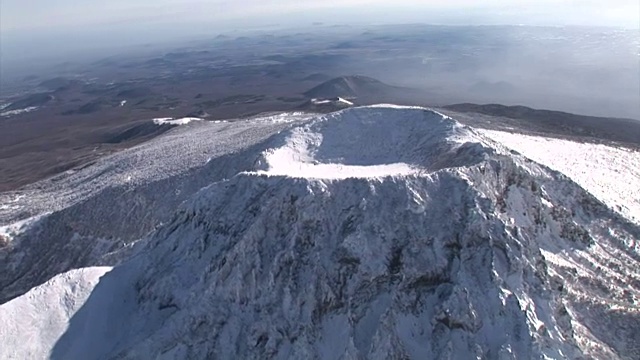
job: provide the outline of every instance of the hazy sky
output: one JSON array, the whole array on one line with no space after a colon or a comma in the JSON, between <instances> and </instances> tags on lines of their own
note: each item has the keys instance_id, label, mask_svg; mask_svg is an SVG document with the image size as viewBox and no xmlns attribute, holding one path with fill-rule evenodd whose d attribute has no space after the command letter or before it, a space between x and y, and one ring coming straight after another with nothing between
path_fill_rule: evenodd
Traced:
<instances>
[{"instance_id":1,"label":"hazy sky","mask_svg":"<svg viewBox=\"0 0 640 360\"><path fill-rule=\"evenodd\" d=\"M415 23L463 25L499 24L504 25L589 25L640 28L640 0L358 0L91 0L0 0L0 74L14 71L16 67L31 67L31 61L52 61L56 59L94 56L144 44L158 44L182 43L188 40L205 39L217 34L244 30L309 27L313 22L321 22L328 25L341 24L365 25Z\"/></svg>"},{"instance_id":2,"label":"hazy sky","mask_svg":"<svg viewBox=\"0 0 640 360\"><path fill-rule=\"evenodd\" d=\"M231 29L234 25L243 26L251 22L259 24L275 23L285 25L290 22L295 23L302 20L348 22L350 18L362 22L418 22L422 20L437 23L441 14L444 22L457 16L464 20L471 14L474 23L529 24L562 25L570 24L638 27L640 22L640 0L446 0L368 0L214 0L208 1L196 0L0 0L0 28L5 34L39 31L71 30L78 31L78 27L114 27L133 24L143 24L208 22L221 28Z\"/></svg>"}]
</instances>

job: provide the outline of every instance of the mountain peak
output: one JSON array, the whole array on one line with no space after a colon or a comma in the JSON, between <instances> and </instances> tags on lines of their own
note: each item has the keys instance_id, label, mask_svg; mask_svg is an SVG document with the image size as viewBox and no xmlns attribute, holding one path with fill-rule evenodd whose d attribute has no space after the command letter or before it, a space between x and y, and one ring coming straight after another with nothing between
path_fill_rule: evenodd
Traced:
<instances>
[{"instance_id":1,"label":"mountain peak","mask_svg":"<svg viewBox=\"0 0 640 360\"><path fill-rule=\"evenodd\" d=\"M341 97L349 99L356 98L363 96L382 95L394 89L393 87L373 78L360 75L354 75L350 76L342 76L327 81L305 92L305 96L312 98L330 98Z\"/></svg>"},{"instance_id":2,"label":"mountain peak","mask_svg":"<svg viewBox=\"0 0 640 360\"><path fill-rule=\"evenodd\" d=\"M300 122L257 145L224 160L231 164L253 159L253 167L204 188L184 204L172 218L151 235L143 251L105 276L52 351L52 358L120 357L215 358L231 355L243 358L388 358L399 356L414 358L577 358L585 355L612 359L628 353L635 335L615 340L611 334L633 331L639 317L626 298L640 295L635 284L625 293L614 286L621 278L640 279L636 244L620 240L639 238L640 230L618 216L565 176L513 153L447 117L427 109L390 106L376 106L350 109ZM595 262L600 269L597 279L588 275ZM115 304L104 304L117 293Z\"/></svg>"},{"instance_id":3,"label":"mountain peak","mask_svg":"<svg viewBox=\"0 0 640 360\"><path fill-rule=\"evenodd\" d=\"M482 147L480 136L448 117L433 111L417 107L370 106L350 109L328 115L281 134L283 145L266 152L262 160L265 169L258 172L265 175L325 179L366 178L417 174L447 167L467 165L483 160L483 153L490 150ZM425 134L417 138L416 133Z\"/></svg>"}]
</instances>

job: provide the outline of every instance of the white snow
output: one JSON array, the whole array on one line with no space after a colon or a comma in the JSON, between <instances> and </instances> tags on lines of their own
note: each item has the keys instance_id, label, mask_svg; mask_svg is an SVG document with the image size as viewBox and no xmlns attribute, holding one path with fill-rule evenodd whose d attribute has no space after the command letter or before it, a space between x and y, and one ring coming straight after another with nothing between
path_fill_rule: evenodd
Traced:
<instances>
[{"instance_id":1,"label":"white snow","mask_svg":"<svg viewBox=\"0 0 640 360\"><path fill-rule=\"evenodd\" d=\"M636 223L640 223L640 152L622 147L615 147L599 144L581 143L572 141L543 137L531 136L499 131L477 130L481 133L495 140L533 160L565 174L610 207Z\"/></svg>"},{"instance_id":2,"label":"white snow","mask_svg":"<svg viewBox=\"0 0 640 360\"><path fill-rule=\"evenodd\" d=\"M337 101L344 104L349 105L354 105L354 103L345 99L341 98L337 98L339 99Z\"/></svg>"},{"instance_id":3,"label":"white snow","mask_svg":"<svg viewBox=\"0 0 640 360\"><path fill-rule=\"evenodd\" d=\"M38 109L38 107L34 106L30 107L28 107L23 109L19 109L7 111L0 113L0 116L7 117L17 115L34 111Z\"/></svg>"},{"instance_id":4,"label":"white snow","mask_svg":"<svg viewBox=\"0 0 640 360\"><path fill-rule=\"evenodd\" d=\"M156 124L160 125L166 123L166 122L174 120L174 118L170 117L166 117L162 118L154 118L153 121Z\"/></svg>"},{"instance_id":5,"label":"white snow","mask_svg":"<svg viewBox=\"0 0 640 360\"><path fill-rule=\"evenodd\" d=\"M194 117L187 117L183 118L176 119L170 118L157 118L153 119L153 122L158 125L168 124L171 125L184 125L194 121L203 121L203 119Z\"/></svg>"},{"instance_id":6,"label":"white snow","mask_svg":"<svg viewBox=\"0 0 640 360\"><path fill-rule=\"evenodd\" d=\"M365 166L334 164L320 164L316 165L293 160L289 164L286 156L278 159L271 159L270 165L274 166L263 174L274 176L286 176L304 178L326 179L329 180L353 178L376 178L388 176L404 176L417 173L420 170L413 168L407 164L401 163L382 165Z\"/></svg>"},{"instance_id":7,"label":"white snow","mask_svg":"<svg viewBox=\"0 0 640 360\"><path fill-rule=\"evenodd\" d=\"M72 295L74 307L59 301L77 285L87 294L96 282L78 280L72 271L59 276L0 307L0 358L46 358L52 349L56 359L146 358L391 358L403 355L412 358L635 358L640 292L638 228L621 222L581 188L566 178L505 148L524 140L518 135L511 144L497 134L488 134L504 146L440 114L418 107L378 105L318 116L302 114L274 115L237 122L179 128L153 141L115 155L57 181L44 184L49 193L28 193L29 202L75 205L71 211L57 207L58 215L42 232L36 255L47 253L47 259L30 258L28 264L50 262L43 271L57 271L55 259L81 258L98 247L108 248L110 236L96 237L92 232L103 223L116 238L144 226L152 232L140 243L144 248L101 279L90 298ZM114 184L128 186L121 192L113 191ZM80 234L94 236L84 243Z\"/></svg>"},{"instance_id":8,"label":"white snow","mask_svg":"<svg viewBox=\"0 0 640 360\"><path fill-rule=\"evenodd\" d=\"M312 104L319 105L330 104L332 103L345 105L349 106L353 106L355 104L354 103L343 98L339 97L336 99L319 99L315 98L311 99Z\"/></svg>"},{"instance_id":9,"label":"white snow","mask_svg":"<svg viewBox=\"0 0 640 360\"><path fill-rule=\"evenodd\" d=\"M47 214L44 214L18 221L8 225L0 226L0 236L5 239L10 241L20 234L24 232L37 221Z\"/></svg>"},{"instance_id":10,"label":"white snow","mask_svg":"<svg viewBox=\"0 0 640 360\"><path fill-rule=\"evenodd\" d=\"M378 104L367 106L370 108L395 109L398 110L417 110L424 109L424 108L419 106L403 105L380 103L382 104ZM441 114L436 111L430 110L428 110L434 113Z\"/></svg>"},{"instance_id":11,"label":"white snow","mask_svg":"<svg viewBox=\"0 0 640 360\"><path fill-rule=\"evenodd\" d=\"M92 267L74 270L56 276L45 283L34 288L25 294L4 304L0 305L0 338L2 342L0 349L0 359L44 359L49 357L49 353L62 334L67 330L70 320L83 305L102 275L110 271L111 267Z\"/></svg>"},{"instance_id":12,"label":"white snow","mask_svg":"<svg viewBox=\"0 0 640 360\"><path fill-rule=\"evenodd\" d=\"M265 175L334 180L352 178L378 178L388 176L404 176L426 172L431 164L424 164L425 156L436 143L413 137L413 131L430 131L433 139L448 145L452 149L467 141L482 141L473 136L470 131L464 131L451 120L440 114L433 112L423 113L423 109L407 108L408 112L395 112L378 107L364 107L359 111L366 112L369 118L356 115L352 112L343 112L316 119L306 125L295 128L285 135L284 144L268 150L263 153L265 169L256 172Z\"/></svg>"},{"instance_id":13,"label":"white snow","mask_svg":"<svg viewBox=\"0 0 640 360\"><path fill-rule=\"evenodd\" d=\"M370 178L407 175L418 173L420 169L401 162L388 164L378 164L365 166L361 165L351 165L338 162L323 163L315 158L314 154L322 144L322 134L306 131L310 128L300 128L293 131L286 144L279 148L270 150L265 153L265 159L269 169L265 171L260 171L256 173L274 176L284 176L304 178L326 179L331 180L351 178ZM354 144L354 149L361 144Z\"/></svg>"},{"instance_id":14,"label":"white snow","mask_svg":"<svg viewBox=\"0 0 640 360\"><path fill-rule=\"evenodd\" d=\"M400 353L416 359L447 358L602 358L601 353L578 347L575 342L585 337L582 325L594 319L610 319L593 311L580 311L580 316L567 314L582 304L558 292L556 280L580 300L594 298L603 287L614 300L616 309L631 317L635 308L613 281L595 285L593 263L599 264L598 276L619 281L630 279L628 293L636 297L637 263L617 241L633 232L613 221L606 209L589 210L584 204L592 196L563 177L438 114L418 108L367 107L317 117L275 135L258 147L229 159L223 166L245 159L259 159L255 171L242 171L207 187L182 205L181 211L153 235L140 255L120 268L127 276L108 274L98 298L127 293L125 310L113 306L101 313L103 303L96 299L56 348L58 358L111 357L185 357L186 348L193 358L392 358ZM597 238L599 246L589 246L570 236L581 229ZM609 343L602 329L592 329L594 347ZM616 320L607 320L611 333L623 332L627 325ZM629 334L621 336L621 350L634 339ZM561 325L575 321L575 336ZM562 267L576 269L577 279Z\"/></svg>"},{"instance_id":15,"label":"white snow","mask_svg":"<svg viewBox=\"0 0 640 360\"><path fill-rule=\"evenodd\" d=\"M8 195L10 196L7 196L2 199L2 203L0 203L0 210L15 210L19 209L19 205L16 204L20 201L24 199L26 197L23 195L18 195L14 196Z\"/></svg>"},{"instance_id":16,"label":"white snow","mask_svg":"<svg viewBox=\"0 0 640 360\"><path fill-rule=\"evenodd\" d=\"M247 121L258 124L270 123L275 124L286 124L298 122L302 121L307 120L313 116L309 114L302 112L284 112L286 113L267 114L263 114L259 116L252 118Z\"/></svg>"}]
</instances>

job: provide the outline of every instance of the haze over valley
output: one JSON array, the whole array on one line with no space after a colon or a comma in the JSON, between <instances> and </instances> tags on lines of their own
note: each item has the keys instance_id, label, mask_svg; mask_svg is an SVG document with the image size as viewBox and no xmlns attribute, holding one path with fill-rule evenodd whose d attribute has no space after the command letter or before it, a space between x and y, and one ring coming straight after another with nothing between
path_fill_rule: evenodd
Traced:
<instances>
[{"instance_id":1,"label":"haze over valley","mask_svg":"<svg viewBox=\"0 0 640 360\"><path fill-rule=\"evenodd\" d=\"M175 1L51 2L6 0L0 4L0 341L0 359L640 359L640 67L636 1L614 0L605 5L589 1L454 1L443 3L402 0L392 6L382 1Z\"/></svg>"}]
</instances>

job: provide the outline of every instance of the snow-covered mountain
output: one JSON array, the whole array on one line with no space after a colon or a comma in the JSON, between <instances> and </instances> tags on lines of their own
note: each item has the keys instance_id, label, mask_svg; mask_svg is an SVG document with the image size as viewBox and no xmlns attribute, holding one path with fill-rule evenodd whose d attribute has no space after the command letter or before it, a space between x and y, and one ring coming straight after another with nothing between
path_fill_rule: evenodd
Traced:
<instances>
[{"instance_id":1,"label":"snow-covered mountain","mask_svg":"<svg viewBox=\"0 0 640 360\"><path fill-rule=\"evenodd\" d=\"M132 252L134 243L171 218L179 204L203 187L252 168L255 158L251 147L263 148L259 144L278 132L310 117L304 114L283 114L233 123L194 122L177 128L165 135L139 146L102 159L93 165L75 172L69 172L40 183L19 192L0 194L0 290L0 304L24 293L34 286L41 284L57 274L76 268L91 266L113 266ZM233 156L237 152L247 156Z\"/></svg>"},{"instance_id":2,"label":"snow-covered mountain","mask_svg":"<svg viewBox=\"0 0 640 360\"><path fill-rule=\"evenodd\" d=\"M51 349L66 330L69 322L72 317L83 305L93 290L102 275L112 269L108 267L95 267L72 270L56 276L45 283L32 289L24 295L0 306L0 337L3 341L3 345L0 349L0 359L43 359L48 357Z\"/></svg>"},{"instance_id":3,"label":"snow-covered mountain","mask_svg":"<svg viewBox=\"0 0 640 360\"><path fill-rule=\"evenodd\" d=\"M256 132L246 144L210 155L203 166L192 156L193 165L181 167L176 175L138 181L127 198L156 199L151 205L161 207L132 238L142 238L136 250L117 259L120 264L103 277L80 309L64 305L70 319L67 330L47 330L46 340L38 351L55 359L316 358L320 359L397 358L426 359L507 359L576 358L637 359L640 355L640 225L611 208L563 174L535 162L480 133L432 110L385 105L350 109L317 117L296 116L256 120L244 130ZM24 315L1 316L0 320L10 328L29 316L48 317L41 309L51 296L41 296L30 292L0 306L5 309L35 303ZM15 340L25 332L2 333L17 348L8 355L26 356L30 348ZM236 126L230 122L209 131L233 143ZM208 125L199 122L176 129L178 134L202 134ZM89 202L96 197L88 197L50 215ZM70 267L95 265L96 255ZM185 190L182 197L164 193L173 187ZM187 137L174 143L174 151L190 143ZM135 225L125 222L118 236ZM67 271L60 266L48 272ZM81 243L91 249L91 240Z\"/></svg>"},{"instance_id":4,"label":"snow-covered mountain","mask_svg":"<svg viewBox=\"0 0 640 360\"><path fill-rule=\"evenodd\" d=\"M352 98L374 96L379 96L386 93L391 93L399 88L397 88L370 77L357 75L353 76L344 76L332 79L322 83L304 93L309 98L333 98L337 97L348 98Z\"/></svg>"}]
</instances>

